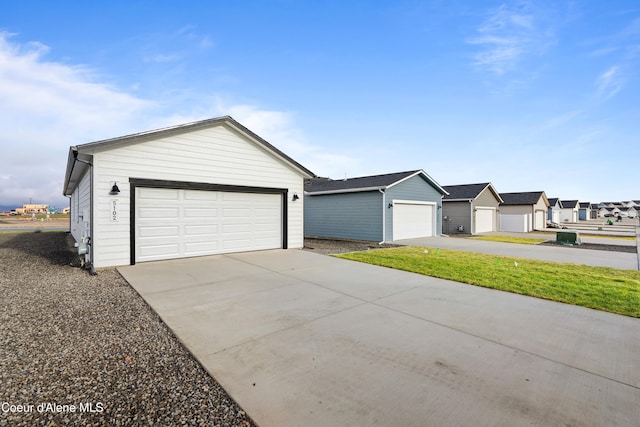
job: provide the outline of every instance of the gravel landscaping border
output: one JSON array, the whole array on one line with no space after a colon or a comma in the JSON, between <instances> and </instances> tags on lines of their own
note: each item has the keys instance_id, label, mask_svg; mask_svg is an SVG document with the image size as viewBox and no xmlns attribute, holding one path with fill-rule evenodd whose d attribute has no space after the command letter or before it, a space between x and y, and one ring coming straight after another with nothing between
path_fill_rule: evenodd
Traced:
<instances>
[{"instance_id":1,"label":"gravel landscaping border","mask_svg":"<svg viewBox=\"0 0 640 427\"><path fill-rule=\"evenodd\" d=\"M387 248L399 247L402 245L390 244L388 243L382 244L372 241L363 241L340 239L307 238L306 238L305 237L303 250L309 251L326 255L369 250Z\"/></svg>"},{"instance_id":2,"label":"gravel landscaping border","mask_svg":"<svg viewBox=\"0 0 640 427\"><path fill-rule=\"evenodd\" d=\"M55 426L59 425L120 426L126 425L255 426L254 422L228 395L194 358L156 314L115 269L102 269L94 277L81 268L69 234L63 232L0 234L0 371L0 426Z\"/></svg>"}]
</instances>

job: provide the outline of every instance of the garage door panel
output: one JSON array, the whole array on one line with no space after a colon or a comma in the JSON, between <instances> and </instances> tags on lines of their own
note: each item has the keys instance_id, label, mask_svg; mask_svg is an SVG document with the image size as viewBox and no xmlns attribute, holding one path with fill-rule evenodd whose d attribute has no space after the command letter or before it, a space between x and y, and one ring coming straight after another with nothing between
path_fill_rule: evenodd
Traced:
<instances>
[{"instance_id":1,"label":"garage door panel","mask_svg":"<svg viewBox=\"0 0 640 427\"><path fill-rule=\"evenodd\" d=\"M405 202L401 203L395 202L393 205L393 239L395 240L430 236L434 236L434 205L416 202L416 203Z\"/></svg>"},{"instance_id":2,"label":"garage door panel","mask_svg":"<svg viewBox=\"0 0 640 427\"><path fill-rule=\"evenodd\" d=\"M178 218L179 214L179 208L168 208L156 207L154 208L140 208L138 217L140 220L151 219L167 218L174 219Z\"/></svg>"},{"instance_id":3,"label":"garage door panel","mask_svg":"<svg viewBox=\"0 0 640 427\"><path fill-rule=\"evenodd\" d=\"M136 261L147 261L232 252L280 248L282 244L282 194L272 194L219 192L211 191L137 188L136 193Z\"/></svg>"},{"instance_id":4,"label":"garage door panel","mask_svg":"<svg viewBox=\"0 0 640 427\"><path fill-rule=\"evenodd\" d=\"M475 212L475 233L480 233L491 232L495 231L495 221L496 209L478 208Z\"/></svg>"},{"instance_id":5,"label":"garage door panel","mask_svg":"<svg viewBox=\"0 0 640 427\"><path fill-rule=\"evenodd\" d=\"M217 251L219 248L218 241L205 241L203 242L198 242L185 244L185 255L192 256L202 255Z\"/></svg>"},{"instance_id":6,"label":"garage door panel","mask_svg":"<svg viewBox=\"0 0 640 427\"><path fill-rule=\"evenodd\" d=\"M167 226L145 227L140 226L139 231L139 237L143 238L164 237L173 237L178 235L179 230L179 226Z\"/></svg>"},{"instance_id":7,"label":"garage door panel","mask_svg":"<svg viewBox=\"0 0 640 427\"><path fill-rule=\"evenodd\" d=\"M140 200L178 200L180 190L174 189L167 189L145 188L138 188L136 191L137 198Z\"/></svg>"},{"instance_id":8,"label":"garage door panel","mask_svg":"<svg viewBox=\"0 0 640 427\"><path fill-rule=\"evenodd\" d=\"M211 191L191 190L184 190L184 200L195 201L215 201L219 200L220 193Z\"/></svg>"},{"instance_id":9,"label":"garage door panel","mask_svg":"<svg viewBox=\"0 0 640 427\"><path fill-rule=\"evenodd\" d=\"M213 235L217 235L219 231L218 225L184 225L184 231L185 235L190 236Z\"/></svg>"},{"instance_id":10,"label":"garage door panel","mask_svg":"<svg viewBox=\"0 0 640 427\"><path fill-rule=\"evenodd\" d=\"M145 258L164 259L173 258L178 256L179 252L179 243L169 244L147 245L140 248L140 255L141 259Z\"/></svg>"},{"instance_id":11,"label":"garage door panel","mask_svg":"<svg viewBox=\"0 0 640 427\"><path fill-rule=\"evenodd\" d=\"M217 217L218 213L218 209L214 208L184 208L184 217L188 219L189 218L213 218Z\"/></svg>"}]
</instances>

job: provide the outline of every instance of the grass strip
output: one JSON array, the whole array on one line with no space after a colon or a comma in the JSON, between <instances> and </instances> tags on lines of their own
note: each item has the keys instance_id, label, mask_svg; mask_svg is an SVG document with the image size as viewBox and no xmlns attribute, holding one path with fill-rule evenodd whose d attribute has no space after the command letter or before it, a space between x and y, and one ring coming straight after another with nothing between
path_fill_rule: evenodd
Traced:
<instances>
[{"instance_id":1,"label":"grass strip","mask_svg":"<svg viewBox=\"0 0 640 427\"><path fill-rule=\"evenodd\" d=\"M558 263L462 251L420 247L403 247L390 249L382 249L333 255L337 257L421 274L504 291L576 305L633 317L640 317L640 272L636 271L562 263Z\"/></svg>"}]
</instances>

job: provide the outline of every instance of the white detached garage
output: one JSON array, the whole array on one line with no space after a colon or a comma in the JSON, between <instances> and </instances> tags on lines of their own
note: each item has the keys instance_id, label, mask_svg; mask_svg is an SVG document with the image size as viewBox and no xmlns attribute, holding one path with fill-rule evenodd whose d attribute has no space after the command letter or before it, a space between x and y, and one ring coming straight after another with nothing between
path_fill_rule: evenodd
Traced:
<instances>
[{"instance_id":1,"label":"white detached garage","mask_svg":"<svg viewBox=\"0 0 640 427\"><path fill-rule=\"evenodd\" d=\"M92 269L148 261L247 251L282 248L302 248L303 241L303 182L314 174L230 117L221 117L158 130L70 147L63 194L71 198L71 233L82 249L86 248L85 261Z\"/></svg>"}]
</instances>

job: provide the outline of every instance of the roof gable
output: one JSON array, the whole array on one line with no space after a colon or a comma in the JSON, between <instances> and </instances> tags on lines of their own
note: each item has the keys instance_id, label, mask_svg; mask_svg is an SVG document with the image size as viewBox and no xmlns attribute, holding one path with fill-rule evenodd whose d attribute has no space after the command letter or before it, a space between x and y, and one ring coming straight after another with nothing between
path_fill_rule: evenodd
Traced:
<instances>
[{"instance_id":1,"label":"roof gable","mask_svg":"<svg viewBox=\"0 0 640 427\"><path fill-rule=\"evenodd\" d=\"M537 203L542 196L548 204L544 191L537 191L535 192L526 192L504 193L499 193L504 202L501 204L506 205L533 205Z\"/></svg>"},{"instance_id":2,"label":"roof gable","mask_svg":"<svg viewBox=\"0 0 640 427\"><path fill-rule=\"evenodd\" d=\"M218 126L223 126L240 135L245 140L249 141L267 152L281 163L294 170L305 178L316 177L313 173L262 138L239 123L229 116L224 116L160 129L142 132L109 139L92 142L70 147L63 191L64 195L70 195L87 167L91 162L92 154L99 151L107 151L113 148L155 140L174 135L178 135L193 132Z\"/></svg>"},{"instance_id":3,"label":"roof gable","mask_svg":"<svg viewBox=\"0 0 640 427\"><path fill-rule=\"evenodd\" d=\"M564 208L573 209L579 207L579 201L577 200L563 200L561 201L563 209Z\"/></svg>"},{"instance_id":4,"label":"roof gable","mask_svg":"<svg viewBox=\"0 0 640 427\"><path fill-rule=\"evenodd\" d=\"M305 192L309 194L325 194L347 192L369 191L388 188L414 176L420 176L442 194L448 193L434 180L422 170L413 170L402 172L358 177L340 180L334 180L327 178L316 177L305 181Z\"/></svg>"}]
</instances>

